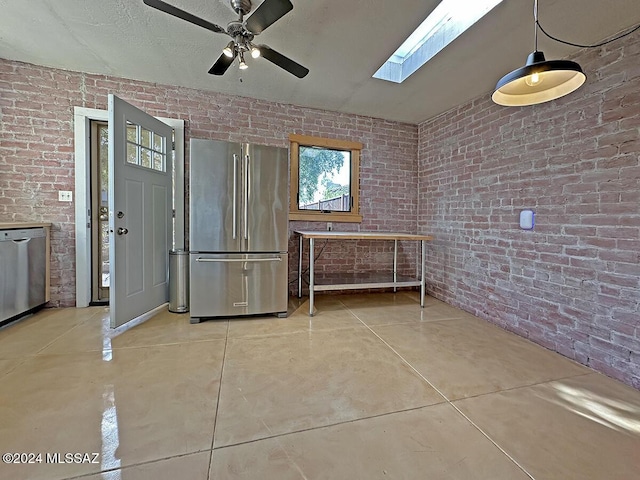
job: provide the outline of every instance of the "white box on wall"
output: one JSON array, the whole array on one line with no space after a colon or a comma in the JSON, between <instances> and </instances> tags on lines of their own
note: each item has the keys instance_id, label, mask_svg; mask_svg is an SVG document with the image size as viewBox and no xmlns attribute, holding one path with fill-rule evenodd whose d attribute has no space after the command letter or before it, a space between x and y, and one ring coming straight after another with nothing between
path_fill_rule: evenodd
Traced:
<instances>
[{"instance_id":1,"label":"white box on wall","mask_svg":"<svg viewBox=\"0 0 640 480\"><path fill-rule=\"evenodd\" d=\"M524 210L520 212L520 229L531 230L534 228L535 220L534 221L535 215L532 210Z\"/></svg>"}]
</instances>

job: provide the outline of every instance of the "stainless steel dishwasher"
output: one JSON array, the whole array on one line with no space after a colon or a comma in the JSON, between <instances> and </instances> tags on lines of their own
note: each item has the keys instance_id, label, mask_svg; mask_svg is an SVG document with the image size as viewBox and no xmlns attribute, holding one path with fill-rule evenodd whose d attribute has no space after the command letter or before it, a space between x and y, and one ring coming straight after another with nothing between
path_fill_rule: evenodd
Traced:
<instances>
[{"instance_id":1,"label":"stainless steel dishwasher","mask_svg":"<svg viewBox=\"0 0 640 480\"><path fill-rule=\"evenodd\" d=\"M0 230L0 322L12 318L41 305L46 302L46 234L44 228L26 228L24 229L16 229Z\"/></svg>"}]
</instances>

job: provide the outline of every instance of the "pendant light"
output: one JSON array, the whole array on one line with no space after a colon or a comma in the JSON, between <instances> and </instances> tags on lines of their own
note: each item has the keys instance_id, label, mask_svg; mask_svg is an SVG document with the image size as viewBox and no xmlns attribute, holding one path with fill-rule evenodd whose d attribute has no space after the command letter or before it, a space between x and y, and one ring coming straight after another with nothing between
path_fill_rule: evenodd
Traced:
<instances>
[{"instance_id":1,"label":"pendant light","mask_svg":"<svg viewBox=\"0 0 640 480\"><path fill-rule=\"evenodd\" d=\"M579 64L566 60L555 60L547 61L543 53L537 49L538 29L538 0L534 1L535 37L535 50L528 57L525 66L511 72L500 79L492 96L492 100L497 104L505 106L524 106L542 103L556 99L575 91L587 80Z\"/></svg>"}]
</instances>

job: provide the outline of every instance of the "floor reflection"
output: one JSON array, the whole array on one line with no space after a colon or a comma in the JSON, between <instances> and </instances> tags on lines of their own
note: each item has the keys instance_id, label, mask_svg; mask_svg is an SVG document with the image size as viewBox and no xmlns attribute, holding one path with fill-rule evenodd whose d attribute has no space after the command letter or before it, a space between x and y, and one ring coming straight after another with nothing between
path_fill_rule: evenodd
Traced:
<instances>
[{"instance_id":1,"label":"floor reflection","mask_svg":"<svg viewBox=\"0 0 640 480\"><path fill-rule=\"evenodd\" d=\"M103 395L103 409L101 425L102 444L101 455L101 466L103 470L120 467L121 463L120 459L116 457L118 446L119 448L119 433L117 411L115 399L114 385L105 385L105 389Z\"/></svg>"},{"instance_id":2,"label":"floor reflection","mask_svg":"<svg viewBox=\"0 0 640 480\"><path fill-rule=\"evenodd\" d=\"M591 391L569 386L565 384L559 384L554 387L559 397L571 406L571 410L575 413L609 428L634 434L640 434L640 406L606 397ZM560 402L554 402L560 405L564 405Z\"/></svg>"}]
</instances>

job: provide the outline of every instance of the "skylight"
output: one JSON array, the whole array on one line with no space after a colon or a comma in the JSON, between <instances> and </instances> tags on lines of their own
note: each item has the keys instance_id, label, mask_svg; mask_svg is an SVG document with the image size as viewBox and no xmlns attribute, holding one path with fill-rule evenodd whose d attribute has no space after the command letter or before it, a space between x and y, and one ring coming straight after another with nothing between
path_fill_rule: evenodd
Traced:
<instances>
[{"instance_id":1,"label":"skylight","mask_svg":"<svg viewBox=\"0 0 640 480\"><path fill-rule=\"evenodd\" d=\"M397 83L401 83L412 74L490 11L504 0L443 0L435 9L380 68L372 77Z\"/></svg>"}]
</instances>

